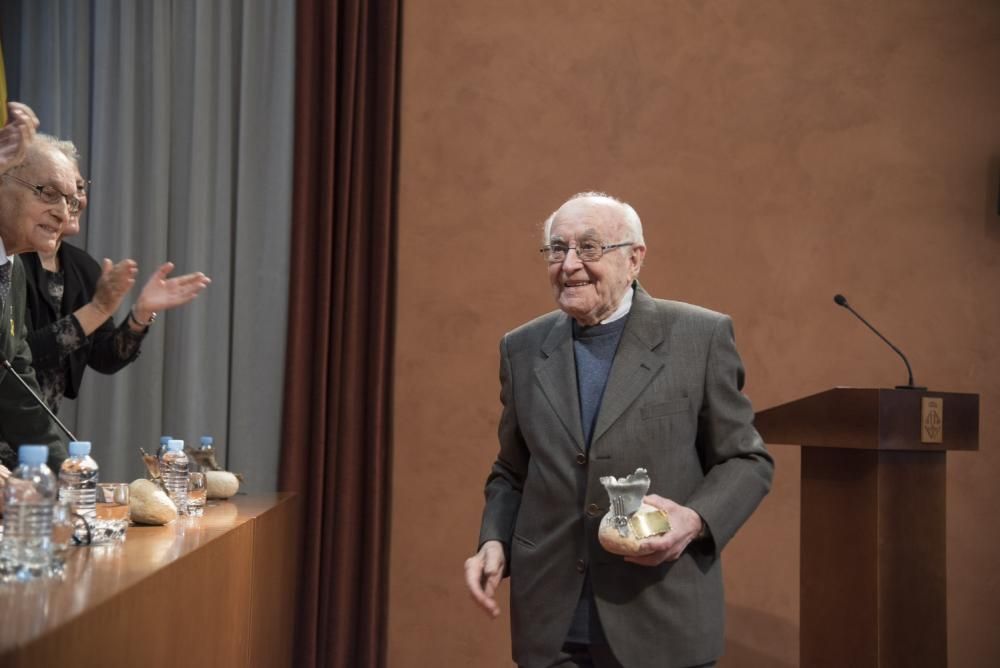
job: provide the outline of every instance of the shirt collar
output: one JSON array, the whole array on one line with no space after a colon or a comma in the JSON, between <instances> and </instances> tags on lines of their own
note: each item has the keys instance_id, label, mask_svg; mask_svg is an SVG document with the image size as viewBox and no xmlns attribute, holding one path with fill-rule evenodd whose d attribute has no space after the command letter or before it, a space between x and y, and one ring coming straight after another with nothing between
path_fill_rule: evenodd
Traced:
<instances>
[{"instance_id":1,"label":"shirt collar","mask_svg":"<svg viewBox=\"0 0 1000 668\"><path fill-rule=\"evenodd\" d=\"M608 317L600 322L599 324L607 324L625 317L629 312L632 304L634 292L634 287L630 286L626 291L616 310Z\"/></svg>"}]
</instances>

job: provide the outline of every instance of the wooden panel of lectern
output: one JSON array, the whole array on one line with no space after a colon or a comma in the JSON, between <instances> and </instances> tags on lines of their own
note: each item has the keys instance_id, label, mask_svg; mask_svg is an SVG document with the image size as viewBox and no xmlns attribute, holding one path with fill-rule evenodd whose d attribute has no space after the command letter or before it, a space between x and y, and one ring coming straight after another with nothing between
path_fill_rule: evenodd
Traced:
<instances>
[{"instance_id":1,"label":"wooden panel of lectern","mask_svg":"<svg viewBox=\"0 0 1000 668\"><path fill-rule=\"evenodd\" d=\"M945 493L947 450L978 450L979 396L971 394L900 389L836 388L758 412L754 423L767 444L801 444L800 665L808 668L935 667L947 665Z\"/></svg>"}]
</instances>

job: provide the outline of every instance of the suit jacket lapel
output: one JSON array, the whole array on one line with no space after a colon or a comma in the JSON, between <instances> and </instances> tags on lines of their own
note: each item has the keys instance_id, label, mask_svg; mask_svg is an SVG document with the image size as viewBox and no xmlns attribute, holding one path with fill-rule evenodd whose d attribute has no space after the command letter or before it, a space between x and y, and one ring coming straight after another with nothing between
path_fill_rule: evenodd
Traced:
<instances>
[{"instance_id":1,"label":"suit jacket lapel","mask_svg":"<svg viewBox=\"0 0 1000 668\"><path fill-rule=\"evenodd\" d=\"M542 346L542 358L535 368L536 379L552 408L581 451L585 449L582 430L573 346L571 321L565 314L561 313Z\"/></svg>"},{"instance_id":2,"label":"suit jacket lapel","mask_svg":"<svg viewBox=\"0 0 1000 668\"><path fill-rule=\"evenodd\" d=\"M652 352L665 340L662 325L656 317L654 301L637 284L631 310L616 353L602 400L591 442L595 443L639 396L664 365L662 350L659 354Z\"/></svg>"}]
</instances>

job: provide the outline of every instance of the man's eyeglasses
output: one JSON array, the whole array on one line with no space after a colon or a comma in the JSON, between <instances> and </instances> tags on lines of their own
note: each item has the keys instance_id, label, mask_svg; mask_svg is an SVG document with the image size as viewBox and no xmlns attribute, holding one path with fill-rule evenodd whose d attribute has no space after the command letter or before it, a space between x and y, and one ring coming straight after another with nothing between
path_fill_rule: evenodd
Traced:
<instances>
[{"instance_id":1,"label":"man's eyeglasses","mask_svg":"<svg viewBox=\"0 0 1000 668\"><path fill-rule=\"evenodd\" d=\"M35 192L37 197L47 204L56 204L65 199L70 214L75 214L79 212L80 208L80 202L75 195L66 195L52 185L43 185L33 184L10 174L6 173L1 177L7 177Z\"/></svg>"},{"instance_id":2,"label":"man's eyeglasses","mask_svg":"<svg viewBox=\"0 0 1000 668\"><path fill-rule=\"evenodd\" d=\"M578 258L584 262L594 262L600 260L605 252L614 249L634 245L634 242L623 242L615 244L601 245L599 241L587 240L578 242L575 247L562 243L553 243L542 247L540 251L545 261L551 264L564 262L570 250L576 251Z\"/></svg>"}]
</instances>

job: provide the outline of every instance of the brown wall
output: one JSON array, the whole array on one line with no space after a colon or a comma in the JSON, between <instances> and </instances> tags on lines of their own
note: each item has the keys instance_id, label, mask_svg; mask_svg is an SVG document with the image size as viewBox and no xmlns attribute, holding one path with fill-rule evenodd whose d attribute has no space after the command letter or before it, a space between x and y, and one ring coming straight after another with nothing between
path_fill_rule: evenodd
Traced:
<instances>
[{"instance_id":1,"label":"brown wall","mask_svg":"<svg viewBox=\"0 0 1000 668\"><path fill-rule=\"evenodd\" d=\"M505 331L553 307L538 256L539 222L572 192L602 189L632 202L644 220L649 251L642 279L650 293L703 305L732 314L748 374L747 392L758 409L836 385L889 386L906 381L901 360L830 299L841 291L910 356L918 382L943 390L981 393L981 451L948 455L949 655L953 666L992 666L1000 663L1000 541L995 512L1000 496L1000 359L994 351L1000 329L1000 216L996 215L1000 145L1000 4L994 0L926 0L810 2L509 0L504 2L423 1L405 2L404 27L399 292L389 654L391 667L510 665L507 614L494 623L472 605L462 582L462 563L475 547L485 474L496 451L495 428L498 415L497 342ZM794 666L798 664L798 452L778 445L775 490L725 553L729 618L726 666Z\"/></svg>"}]
</instances>

